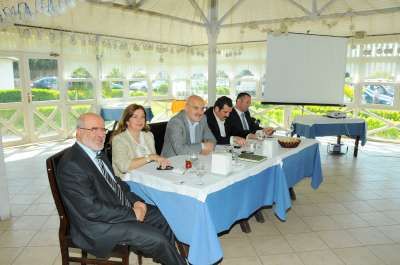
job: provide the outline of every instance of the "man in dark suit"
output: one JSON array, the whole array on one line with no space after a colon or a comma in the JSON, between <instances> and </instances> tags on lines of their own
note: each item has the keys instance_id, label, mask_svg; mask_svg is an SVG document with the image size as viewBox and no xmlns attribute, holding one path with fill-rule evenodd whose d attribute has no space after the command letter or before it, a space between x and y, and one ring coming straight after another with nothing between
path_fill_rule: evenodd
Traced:
<instances>
[{"instance_id":1,"label":"man in dark suit","mask_svg":"<svg viewBox=\"0 0 400 265\"><path fill-rule=\"evenodd\" d=\"M129 186L113 174L112 167L106 157L99 156L99 151L103 149L106 132L103 119L95 113L82 114L78 121L76 137L77 141L63 156L57 169L57 181L60 192L70 223L70 229L72 240L79 247L98 257L107 257L115 245L122 243L128 244L133 251L140 251L145 256L151 257L157 262L170 265L187 264L176 250L174 236L167 223L157 208L146 204L137 196L129 191Z\"/></svg>"},{"instance_id":2,"label":"man in dark suit","mask_svg":"<svg viewBox=\"0 0 400 265\"><path fill-rule=\"evenodd\" d=\"M241 137L246 138L255 139L256 137L255 133L259 130L261 130L267 135L272 135L275 131L272 127L264 128L260 127L255 121L255 119L250 116L249 108L251 104L251 97L249 93L243 92L244 93L239 93L236 100L236 104L232 112L226 122L231 126L231 131L232 135Z\"/></svg>"},{"instance_id":3,"label":"man in dark suit","mask_svg":"<svg viewBox=\"0 0 400 265\"><path fill-rule=\"evenodd\" d=\"M218 144L226 145L227 144L232 144L245 145L245 139L241 137L236 136L232 136L231 130L231 126L225 122L232 111L233 105L231 99L225 96L221 96L223 97L218 98L215 103L213 107L209 107L205 113L207 118L207 122L209 127L216 139Z\"/></svg>"}]
</instances>

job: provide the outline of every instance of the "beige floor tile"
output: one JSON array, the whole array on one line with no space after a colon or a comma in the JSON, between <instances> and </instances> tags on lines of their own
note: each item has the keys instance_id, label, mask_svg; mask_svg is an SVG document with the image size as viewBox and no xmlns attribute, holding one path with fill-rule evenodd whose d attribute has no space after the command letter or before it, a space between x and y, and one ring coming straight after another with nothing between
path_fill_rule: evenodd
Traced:
<instances>
[{"instance_id":1,"label":"beige floor tile","mask_svg":"<svg viewBox=\"0 0 400 265\"><path fill-rule=\"evenodd\" d=\"M313 216L311 217L304 217L302 218L305 223L312 229L312 231L332 230L336 230L341 228L331 217L327 216Z\"/></svg>"},{"instance_id":2,"label":"beige floor tile","mask_svg":"<svg viewBox=\"0 0 400 265\"><path fill-rule=\"evenodd\" d=\"M350 214L351 212L350 210L345 207L340 203L321 203L317 205L319 206L323 212L327 215L342 214Z\"/></svg>"},{"instance_id":3,"label":"beige floor tile","mask_svg":"<svg viewBox=\"0 0 400 265\"><path fill-rule=\"evenodd\" d=\"M386 216L387 216L392 219L396 221L396 222L400 224L400 211L383 211L382 213Z\"/></svg>"},{"instance_id":4,"label":"beige floor tile","mask_svg":"<svg viewBox=\"0 0 400 265\"><path fill-rule=\"evenodd\" d=\"M377 257L384 261L386 265L399 265L400 263L400 247L399 243L394 245L382 245L368 246L368 249L374 253Z\"/></svg>"},{"instance_id":5,"label":"beige floor tile","mask_svg":"<svg viewBox=\"0 0 400 265\"><path fill-rule=\"evenodd\" d=\"M261 256L260 258L262 262L263 265L304 265L299 257L294 253L291 253L287 254L281 254L277 255Z\"/></svg>"},{"instance_id":6,"label":"beige floor tile","mask_svg":"<svg viewBox=\"0 0 400 265\"><path fill-rule=\"evenodd\" d=\"M32 203L40 197L40 195L39 194L23 195L18 194L13 196L10 199L10 203L13 204L30 204Z\"/></svg>"},{"instance_id":7,"label":"beige floor tile","mask_svg":"<svg viewBox=\"0 0 400 265\"><path fill-rule=\"evenodd\" d=\"M278 221L280 220L275 220L274 223L278 230L283 234L291 234L300 233L311 232L311 230L308 225L306 225L302 219L296 216L291 216L293 217L288 217L286 221L284 222Z\"/></svg>"},{"instance_id":8,"label":"beige floor tile","mask_svg":"<svg viewBox=\"0 0 400 265\"><path fill-rule=\"evenodd\" d=\"M267 220L263 223L257 223L259 222L255 221L255 218L251 218L249 223L251 227L252 231L251 233L247 234L249 237L258 236L272 236L281 235L280 231L277 229L273 222ZM244 233L240 231L242 235Z\"/></svg>"},{"instance_id":9,"label":"beige floor tile","mask_svg":"<svg viewBox=\"0 0 400 265\"><path fill-rule=\"evenodd\" d=\"M23 251L17 258L14 262L13 265L52 265L55 261L57 257L59 254L59 248L57 247L26 247Z\"/></svg>"},{"instance_id":10,"label":"beige floor tile","mask_svg":"<svg viewBox=\"0 0 400 265\"><path fill-rule=\"evenodd\" d=\"M12 217L6 220L0 221L0 230L10 230L15 222L17 221L19 217Z\"/></svg>"},{"instance_id":11,"label":"beige floor tile","mask_svg":"<svg viewBox=\"0 0 400 265\"><path fill-rule=\"evenodd\" d=\"M351 202L344 202L341 204L352 211L352 212L357 213L362 213L375 212L375 209L373 208L368 204L364 201L355 201Z\"/></svg>"},{"instance_id":12,"label":"beige floor tile","mask_svg":"<svg viewBox=\"0 0 400 265\"><path fill-rule=\"evenodd\" d=\"M372 226L378 226L393 225L398 224L398 222L391 218L387 216L380 212L373 212L369 213L360 213L358 214L359 216L360 217L367 222Z\"/></svg>"},{"instance_id":13,"label":"beige floor tile","mask_svg":"<svg viewBox=\"0 0 400 265\"><path fill-rule=\"evenodd\" d=\"M335 249L334 251L336 254L338 256L344 261L346 265L384 265L383 261L381 260L376 256L366 247L355 247L353 248L349 248Z\"/></svg>"},{"instance_id":14,"label":"beige floor tile","mask_svg":"<svg viewBox=\"0 0 400 265\"><path fill-rule=\"evenodd\" d=\"M303 233L299 234L293 234L285 235L286 240L287 240L292 248L297 252L307 251L318 250L327 249L328 247L327 246L320 238L316 233Z\"/></svg>"},{"instance_id":15,"label":"beige floor tile","mask_svg":"<svg viewBox=\"0 0 400 265\"><path fill-rule=\"evenodd\" d=\"M46 216L21 216L13 223L11 229L14 230L39 230L47 220L50 217Z\"/></svg>"},{"instance_id":16,"label":"beige floor tile","mask_svg":"<svg viewBox=\"0 0 400 265\"><path fill-rule=\"evenodd\" d=\"M230 258L249 257L253 257L257 256L255 249L252 246L249 239L235 239L231 238L233 239L221 239L221 242L225 258Z\"/></svg>"},{"instance_id":17,"label":"beige floor tile","mask_svg":"<svg viewBox=\"0 0 400 265\"><path fill-rule=\"evenodd\" d=\"M58 229L56 230L39 230L34 236L29 243L28 246L59 246Z\"/></svg>"},{"instance_id":18,"label":"beige floor tile","mask_svg":"<svg viewBox=\"0 0 400 265\"><path fill-rule=\"evenodd\" d=\"M319 216L324 215L324 213L317 205L313 204L309 205L295 205L297 206L293 207L293 211L300 217Z\"/></svg>"},{"instance_id":19,"label":"beige floor tile","mask_svg":"<svg viewBox=\"0 0 400 265\"><path fill-rule=\"evenodd\" d=\"M37 216L39 215L43 215L47 216L52 214L55 209L55 205L53 204L45 204L43 203L39 204L33 203L24 213L24 215L33 215Z\"/></svg>"},{"instance_id":20,"label":"beige floor tile","mask_svg":"<svg viewBox=\"0 0 400 265\"><path fill-rule=\"evenodd\" d=\"M256 236L258 237L253 237L249 240L259 256L275 254L288 253L294 252L293 251L286 239L282 236Z\"/></svg>"},{"instance_id":21,"label":"beige floor tile","mask_svg":"<svg viewBox=\"0 0 400 265\"><path fill-rule=\"evenodd\" d=\"M300 258L305 265L344 265L344 263L330 250L322 250L318 251L314 251L297 253Z\"/></svg>"},{"instance_id":22,"label":"beige floor tile","mask_svg":"<svg viewBox=\"0 0 400 265\"><path fill-rule=\"evenodd\" d=\"M318 234L322 239L331 249L336 248L340 248L351 247L360 246L361 242L359 241L352 235L346 231L341 230L337 230L335 231L322 231L318 232Z\"/></svg>"},{"instance_id":23,"label":"beige floor tile","mask_svg":"<svg viewBox=\"0 0 400 265\"><path fill-rule=\"evenodd\" d=\"M252 225L251 224L252 233L248 234L247 234L241 231L240 224L235 224L231 229L231 230L224 232L224 234L219 237L222 238L226 239L233 238L247 238L248 235L254 234L254 230Z\"/></svg>"},{"instance_id":24,"label":"beige floor tile","mask_svg":"<svg viewBox=\"0 0 400 265\"><path fill-rule=\"evenodd\" d=\"M369 227L367 228L361 228L349 229L348 232L364 245L385 244L389 243L393 243L393 241L384 235L384 233L380 231L373 227Z\"/></svg>"},{"instance_id":25,"label":"beige floor tile","mask_svg":"<svg viewBox=\"0 0 400 265\"><path fill-rule=\"evenodd\" d=\"M368 200L366 201L370 206L378 211L393 211L400 210L400 203L399 203L396 201L389 199L381 199L379 200Z\"/></svg>"},{"instance_id":26,"label":"beige floor tile","mask_svg":"<svg viewBox=\"0 0 400 265\"><path fill-rule=\"evenodd\" d=\"M242 258L231 258L223 259L221 263L219 264L224 265L262 265L258 257L246 257Z\"/></svg>"},{"instance_id":27,"label":"beige floor tile","mask_svg":"<svg viewBox=\"0 0 400 265\"><path fill-rule=\"evenodd\" d=\"M0 264L3 265L11 265L12 263L15 259L21 252L23 248L0 248Z\"/></svg>"},{"instance_id":28,"label":"beige floor tile","mask_svg":"<svg viewBox=\"0 0 400 265\"><path fill-rule=\"evenodd\" d=\"M10 231L6 231L1 235L0 236L0 247L23 247L27 245L28 243L32 238L36 232L35 230L18 230L20 231L8 230Z\"/></svg>"},{"instance_id":29,"label":"beige floor tile","mask_svg":"<svg viewBox=\"0 0 400 265\"><path fill-rule=\"evenodd\" d=\"M351 228L364 227L368 227L369 225L365 220L361 219L358 215L354 214L345 214L343 215L331 215L330 217L341 227L345 229Z\"/></svg>"},{"instance_id":30,"label":"beige floor tile","mask_svg":"<svg viewBox=\"0 0 400 265\"><path fill-rule=\"evenodd\" d=\"M330 194L336 201L341 202L349 202L358 201L359 199L355 196L354 196L352 192L348 191L344 191L340 192L329 192Z\"/></svg>"},{"instance_id":31,"label":"beige floor tile","mask_svg":"<svg viewBox=\"0 0 400 265\"><path fill-rule=\"evenodd\" d=\"M395 225L391 226L387 226L377 227L378 230L383 233L389 238L393 241L397 243L400 243L400 225Z\"/></svg>"},{"instance_id":32,"label":"beige floor tile","mask_svg":"<svg viewBox=\"0 0 400 265\"><path fill-rule=\"evenodd\" d=\"M59 216L57 215L51 215L44 224L41 228L42 230L49 229L58 229L59 227L60 222L59 221Z\"/></svg>"},{"instance_id":33,"label":"beige floor tile","mask_svg":"<svg viewBox=\"0 0 400 265\"><path fill-rule=\"evenodd\" d=\"M22 216L24 212L28 209L30 205L28 204L14 204L10 206L11 210L11 215L15 217L20 216Z\"/></svg>"}]
</instances>

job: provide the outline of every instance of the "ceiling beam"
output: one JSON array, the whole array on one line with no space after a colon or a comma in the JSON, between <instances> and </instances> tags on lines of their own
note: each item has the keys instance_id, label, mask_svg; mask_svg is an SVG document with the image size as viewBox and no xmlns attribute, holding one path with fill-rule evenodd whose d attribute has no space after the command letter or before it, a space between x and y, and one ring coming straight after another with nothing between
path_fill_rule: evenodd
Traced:
<instances>
[{"instance_id":1,"label":"ceiling beam","mask_svg":"<svg viewBox=\"0 0 400 265\"><path fill-rule=\"evenodd\" d=\"M224 22L226 18L232 14L239 6L241 4L245 1L243 0L237 0L237 2L222 16L218 21L218 25L220 25Z\"/></svg>"},{"instance_id":2,"label":"ceiling beam","mask_svg":"<svg viewBox=\"0 0 400 265\"><path fill-rule=\"evenodd\" d=\"M200 7L196 1L197 0L188 0L195 10L195 12L199 13L199 14L205 25L208 25L209 23L209 21L203 11Z\"/></svg>"},{"instance_id":3,"label":"ceiling beam","mask_svg":"<svg viewBox=\"0 0 400 265\"><path fill-rule=\"evenodd\" d=\"M310 15L313 13L311 12L306 8L294 0L287 0L287 1L301 10L305 13L305 14Z\"/></svg>"},{"instance_id":4,"label":"ceiling beam","mask_svg":"<svg viewBox=\"0 0 400 265\"><path fill-rule=\"evenodd\" d=\"M222 28L235 27L240 27L245 26L250 24L254 25L255 24L259 25L266 24L273 24L283 22L301 22L313 20L317 20L348 17L365 16L379 14L385 14L396 13L400 12L400 7L392 7L390 8L376 9L372 10L356 11L350 11L342 13L335 13L323 15L320 15L316 17L311 16L307 16L288 18L275 19L265 20L252 21L236 23L226 24L221 25Z\"/></svg>"},{"instance_id":5,"label":"ceiling beam","mask_svg":"<svg viewBox=\"0 0 400 265\"><path fill-rule=\"evenodd\" d=\"M322 14L327 8L335 2L338 0L331 0L329 1L324 5L317 11L318 15Z\"/></svg>"},{"instance_id":6,"label":"ceiling beam","mask_svg":"<svg viewBox=\"0 0 400 265\"><path fill-rule=\"evenodd\" d=\"M315 15L318 13L317 0L313 0L312 5L312 14Z\"/></svg>"},{"instance_id":7,"label":"ceiling beam","mask_svg":"<svg viewBox=\"0 0 400 265\"><path fill-rule=\"evenodd\" d=\"M130 11L131 12L143 14L150 16L154 16L167 19L174 21L181 22L181 23L204 27L204 24L200 22L195 21L174 16L161 13L140 8L135 8L133 9L129 6L116 3L108 2L99 2L95 0L85 0L88 2L92 4L101 6L106 7L111 7L117 9L123 10L128 12Z\"/></svg>"}]
</instances>

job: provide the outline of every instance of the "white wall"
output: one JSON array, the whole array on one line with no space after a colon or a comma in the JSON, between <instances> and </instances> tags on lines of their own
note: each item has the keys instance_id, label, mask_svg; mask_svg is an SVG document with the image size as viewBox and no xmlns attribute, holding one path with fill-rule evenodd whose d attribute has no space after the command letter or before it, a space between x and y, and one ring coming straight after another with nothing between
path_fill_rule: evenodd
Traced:
<instances>
[{"instance_id":1,"label":"white wall","mask_svg":"<svg viewBox=\"0 0 400 265\"><path fill-rule=\"evenodd\" d=\"M14 89L14 84L13 65L13 61L10 59L4 58L0 58L0 77L1 75L0 82L0 89Z\"/></svg>"},{"instance_id":2,"label":"white wall","mask_svg":"<svg viewBox=\"0 0 400 265\"><path fill-rule=\"evenodd\" d=\"M5 166L3 149L1 133L0 135L0 220L4 220L10 217L10 211L9 198L7 181L6 174Z\"/></svg>"}]
</instances>

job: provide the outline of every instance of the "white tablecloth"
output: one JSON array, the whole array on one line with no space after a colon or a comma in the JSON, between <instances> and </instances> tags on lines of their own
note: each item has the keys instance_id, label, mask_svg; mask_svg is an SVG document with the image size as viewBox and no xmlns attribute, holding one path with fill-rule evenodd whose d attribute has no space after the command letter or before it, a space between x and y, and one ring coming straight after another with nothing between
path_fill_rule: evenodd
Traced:
<instances>
[{"instance_id":1,"label":"white tablecloth","mask_svg":"<svg viewBox=\"0 0 400 265\"><path fill-rule=\"evenodd\" d=\"M161 191L172 192L192 197L204 203L208 195L246 178L259 173L269 167L280 164L282 159L296 153L318 141L311 139L303 139L297 148L288 149L279 147L273 157L258 163L244 161L240 161L241 166L233 166L233 171L227 176L210 173L211 161L211 156L199 156L199 160L206 165L207 172L201 179L194 172L194 170L189 170L182 175L170 170L156 170L157 164L153 162L130 172L125 175L124 180L133 181ZM185 163L186 156L177 156L170 158L172 166L183 171ZM262 146L260 141L257 146Z\"/></svg>"}]
</instances>

